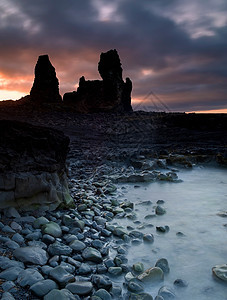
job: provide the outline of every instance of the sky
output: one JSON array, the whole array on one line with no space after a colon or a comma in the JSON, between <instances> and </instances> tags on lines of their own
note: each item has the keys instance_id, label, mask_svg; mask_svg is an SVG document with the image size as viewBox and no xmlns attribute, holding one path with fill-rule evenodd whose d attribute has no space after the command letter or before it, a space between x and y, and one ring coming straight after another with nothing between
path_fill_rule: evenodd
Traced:
<instances>
[{"instance_id":1,"label":"sky","mask_svg":"<svg viewBox=\"0 0 227 300\"><path fill-rule=\"evenodd\" d=\"M122 63L123 71L123 77L130 77L133 83L132 104L137 109L181 111L227 111L227 0L71 0L0 0L0 100L17 99L29 93L34 79L34 68L39 55L48 54L57 74L60 84L60 94L76 90L80 77L84 75L86 79L101 79L97 69L100 53L113 49L117 49Z\"/></svg>"}]
</instances>

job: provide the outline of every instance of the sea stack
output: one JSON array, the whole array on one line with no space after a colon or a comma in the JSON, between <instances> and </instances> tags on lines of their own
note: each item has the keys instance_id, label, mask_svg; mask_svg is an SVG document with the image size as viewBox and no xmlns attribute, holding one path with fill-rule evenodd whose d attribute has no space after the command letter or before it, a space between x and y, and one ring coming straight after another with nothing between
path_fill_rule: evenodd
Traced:
<instances>
[{"instance_id":1,"label":"sea stack","mask_svg":"<svg viewBox=\"0 0 227 300\"><path fill-rule=\"evenodd\" d=\"M125 83L122 77L122 69L120 59L116 49L100 54L100 60L98 66L98 70L103 80L85 80L84 75L80 78L78 90L76 91L64 94L63 100L64 104L68 105L73 106L75 110L82 112L100 112L104 111L115 112L127 112L132 111L131 102L132 81L127 77Z\"/></svg>"},{"instance_id":2,"label":"sea stack","mask_svg":"<svg viewBox=\"0 0 227 300\"><path fill-rule=\"evenodd\" d=\"M62 99L59 93L59 82L57 77L56 76L55 68L54 68L49 59L48 55L41 55L38 59L37 63L35 67L35 77L33 85L30 92L30 100L37 104L44 103L61 103Z\"/></svg>"}]
</instances>

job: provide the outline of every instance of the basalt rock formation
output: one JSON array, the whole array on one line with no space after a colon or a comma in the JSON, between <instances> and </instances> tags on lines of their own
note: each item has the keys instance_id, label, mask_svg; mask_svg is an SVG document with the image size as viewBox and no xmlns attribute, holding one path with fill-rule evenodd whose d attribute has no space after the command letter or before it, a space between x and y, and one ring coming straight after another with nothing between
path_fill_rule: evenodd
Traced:
<instances>
[{"instance_id":1,"label":"basalt rock formation","mask_svg":"<svg viewBox=\"0 0 227 300\"><path fill-rule=\"evenodd\" d=\"M69 138L59 131L38 126L34 126L29 124L15 121L1 120L0 126L0 209L11 207L16 207L20 210L52 210L60 205L65 206L72 205L72 199L69 194L67 180L65 163L69 142Z\"/></svg>"},{"instance_id":2,"label":"basalt rock formation","mask_svg":"<svg viewBox=\"0 0 227 300\"><path fill-rule=\"evenodd\" d=\"M98 66L98 70L103 80L86 81L83 75L80 79L79 84L77 91L66 93L63 98L63 102L64 104L73 106L76 111L83 112L91 112L110 111L125 112L132 111L131 102L132 81L127 77L125 83L122 77L122 69L120 59L118 54L116 50L114 49L100 55L100 60Z\"/></svg>"},{"instance_id":3,"label":"basalt rock formation","mask_svg":"<svg viewBox=\"0 0 227 300\"><path fill-rule=\"evenodd\" d=\"M59 93L59 82L57 77L56 76L55 68L52 65L49 59L48 55L41 55L38 59L37 63L35 67L35 77L33 85L30 92L30 100L34 103L38 104L43 103L61 103L62 99Z\"/></svg>"}]
</instances>

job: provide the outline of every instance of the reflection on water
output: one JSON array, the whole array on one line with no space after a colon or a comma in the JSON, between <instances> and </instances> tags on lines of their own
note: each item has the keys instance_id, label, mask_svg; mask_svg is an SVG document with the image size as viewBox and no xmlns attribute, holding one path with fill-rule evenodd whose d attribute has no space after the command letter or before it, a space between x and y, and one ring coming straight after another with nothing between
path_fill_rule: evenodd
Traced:
<instances>
[{"instance_id":1,"label":"reflection on water","mask_svg":"<svg viewBox=\"0 0 227 300\"><path fill-rule=\"evenodd\" d=\"M209 299L216 300L227 300L227 283L214 279L212 275L212 267L219 264L227 263L227 227L223 226L227 222L227 218L223 218L217 215L218 212L227 210L227 170L214 168L202 167L198 167L190 171L186 170L181 170L178 175L184 181L181 183L159 183L139 184L140 187L135 188L133 184L120 184L119 187L125 194L120 197L134 202L137 215L137 220L145 224L151 224L155 226L139 229L144 233L152 233L155 239L153 244L145 244L133 245L129 248L127 257L130 265L140 261L144 263L145 269L154 266L156 261L162 257L168 260L170 268L170 273L166 275L164 283L158 284L155 286L147 285L146 289L153 297L157 295L158 289L164 284L172 288L180 299L189 300L205 300ZM166 208L167 213L161 216L157 216L150 219L143 218L152 212L153 207L160 198L166 202L162 205ZM125 218L117 220L119 225L132 226L136 229L139 226L134 221ZM178 288L174 287L173 282L178 278L188 281L188 287L184 288ZM157 233L156 226L164 226L167 225L171 228L168 233ZM140 201L152 200L152 205L141 205ZM184 235L177 235L178 231ZM127 189L121 189L123 185Z\"/></svg>"}]
</instances>

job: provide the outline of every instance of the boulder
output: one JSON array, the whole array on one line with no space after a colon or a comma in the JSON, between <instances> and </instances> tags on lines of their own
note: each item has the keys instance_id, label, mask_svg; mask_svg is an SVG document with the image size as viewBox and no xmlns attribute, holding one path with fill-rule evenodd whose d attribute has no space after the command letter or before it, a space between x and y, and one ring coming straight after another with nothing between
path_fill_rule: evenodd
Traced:
<instances>
[{"instance_id":1,"label":"boulder","mask_svg":"<svg viewBox=\"0 0 227 300\"><path fill-rule=\"evenodd\" d=\"M69 194L65 163L68 150L69 140L62 132L56 130L15 121L1 120L0 126L0 209L6 208L15 207L19 210L53 210L61 204L68 206L73 205L73 201Z\"/></svg>"},{"instance_id":2,"label":"boulder","mask_svg":"<svg viewBox=\"0 0 227 300\"><path fill-rule=\"evenodd\" d=\"M48 55L41 55L38 59L37 63L35 67L35 77L33 85L30 92L30 99L33 103L37 104L44 103L61 103L62 99L59 93L59 82L56 76L55 68L52 65L49 59Z\"/></svg>"},{"instance_id":3,"label":"boulder","mask_svg":"<svg viewBox=\"0 0 227 300\"><path fill-rule=\"evenodd\" d=\"M82 112L118 111L121 112L125 112L132 111L131 102L132 81L127 77L125 83L122 77L122 69L120 59L118 54L116 50L114 49L100 55L100 60L98 66L98 70L103 80L97 80L89 81L91 80L86 81L83 75L80 79L79 84L77 91L72 92L64 94L63 100L64 104L68 105L73 106L75 110Z\"/></svg>"}]
</instances>

